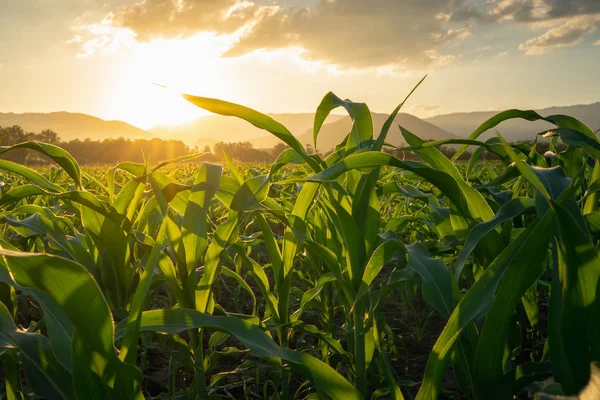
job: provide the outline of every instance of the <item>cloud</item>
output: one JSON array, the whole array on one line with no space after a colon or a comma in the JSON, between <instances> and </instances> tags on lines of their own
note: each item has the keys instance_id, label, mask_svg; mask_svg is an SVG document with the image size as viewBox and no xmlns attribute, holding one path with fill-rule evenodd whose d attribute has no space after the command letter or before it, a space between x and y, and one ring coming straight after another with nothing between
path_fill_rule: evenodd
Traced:
<instances>
[{"instance_id":1,"label":"cloud","mask_svg":"<svg viewBox=\"0 0 600 400\"><path fill-rule=\"evenodd\" d=\"M547 53L556 48L574 46L581 43L586 36L593 32L600 24L600 1L596 0L503 0L495 4L488 14L495 22L501 22L505 20L512 20L516 22L529 24L535 29L545 29L544 33L527 41L518 47L528 55L537 55Z\"/></svg>"},{"instance_id":2,"label":"cloud","mask_svg":"<svg viewBox=\"0 0 600 400\"><path fill-rule=\"evenodd\" d=\"M235 38L229 50L223 54L227 57L237 57L259 50L272 50L291 47L303 49L302 57L307 60L318 61L344 68L367 68L389 66L405 70L446 64L456 57L451 54L443 54L443 46L448 43L462 40L471 34L475 23L483 18L485 14L470 4L472 0L410 0L400 1L378 0L317 0L304 7L285 7L281 0L276 0L267 5L241 0L143 0L138 3L113 9L107 18L114 27L127 29L133 32L137 41L149 41L159 38L182 38L205 32L212 32L218 35L231 35ZM94 43L93 48L103 43Z\"/></svg>"},{"instance_id":3,"label":"cloud","mask_svg":"<svg viewBox=\"0 0 600 400\"><path fill-rule=\"evenodd\" d=\"M127 44L134 43L134 35L130 30L114 26L110 18L104 18L101 22L88 24L82 23L77 24L73 29L76 33L66 44L76 44L82 48L77 54L77 58L85 58L93 55L101 51L105 53L110 53L114 52Z\"/></svg>"},{"instance_id":4,"label":"cloud","mask_svg":"<svg viewBox=\"0 0 600 400\"><path fill-rule=\"evenodd\" d=\"M345 0L327 1L321 0L315 7L287 11L281 8L262 15L255 23L252 29L237 42L225 55L230 56L239 56L257 49L270 50L291 44L306 50L303 56L307 59L353 68L366 68L387 65L394 65L402 69L420 68L447 63L453 56L440 54L442 46L446 43L466 38L472 31L467 10L459 14L464 1L433 0L424 5L422 0L411 0L400 2L390 2L386 0Z\"/></svg>"},{"instance_id":5,"label":"cloud","mask_svg":"<svg viewBox=\"0 0 600 400\"><path fill-rule=\"evenodd\" d=\"M498 57L504 57L510 54L509 53L508 51L502 51L504 52L500 52L495 55Z\"/></svg>"},{"instance_id":6,"label":"cloud","mask_svg":"<svg viewBox=\"0 0 600 400\"><path fill-rule=\"evenodd\" d=\"M496 3L494 7L489 11L488 15L497 21L501 20L510 19L519 22L536 22L557 19L596 14L600 13L600 2L596 0L503 0Z\"/></svg>"},{"instance_id":7,"label":"cloud","mask_svg":"<svg viewBox=\"0 0 600 400\"><path fill-rule=\"evenodd\" d=\"M525 51L526 55L536 55L545 54L554 49L558 48L574 46L582 42L585 36L590 34L595 31L600 22L600 14L586 15L562 19L557 25L547 30L541 35L527 41L519 46L520 49Z\"/></svg>"},{"instance_id":8,"label":"cloud","mask_svg":"<svg viewBox=\"0 0 600 400\"><path fill-rule=\"evenodd\" d=\"M423 104L419 103L412 106L410 109L411 112L419 114L426 114L441 110L442 108L441 106L433 104Z\"/></svg>"},{"instance_id":9,"label":"cloud","mask_svg":"<svg viewBox=\"0 0 600 400\"><path fill-rule=\"evenodd\" d=\"M201 32L213 32L221 34L233 33L257 17L256 14L272 7L264 6L258 6L251 2L234 0L144 0L133 5L119 7L111 16L112 21L119 26L131 29L137 36L138 40L145 41L158 37L163 38L185 37Z\"/></svg>"},{"instance_id":10,"label":"cloud","mask_svg":"<svg viewBox=\"0 0 600 400\"><path fill-rule=\"evenodd\" d=\"M600 40L599 40L595 42L594 45L599 46L600 46Z\"/></svg>"},{"instance_id":11,"label":"cloud","mask_svg":"<svg viewBox=\"0 0 600 400\"><path fill-rule=\"evenodd\" d=\"M133 4L109 7L102 24L96 23L88 26L88 39L81 40L82 31L77 32L82 48L79 56L86 56L131 40L145 42L157 39L176 39L189 37L208 32L230 38L228 49L223 52L222 57L240 57L256 51L272 51L287 48L299 49L302 60L317 62L348 70L356 69L385 68L398 72L439 67L453 62L461 56L448 50L452 45L465 39L482 26L510 21L544 31L519 45L526 55L543 54L553 49L578 44L600 24L600 0L500 0L494 1L456 0L315 0L292 3L305 5L292 7L284 0L141 0ZM112 28L111 32L90 33L90 29L107 30L107 24ZM488 46L477 48L478 53L491 50Z\"/></svg>"}]
</instances>

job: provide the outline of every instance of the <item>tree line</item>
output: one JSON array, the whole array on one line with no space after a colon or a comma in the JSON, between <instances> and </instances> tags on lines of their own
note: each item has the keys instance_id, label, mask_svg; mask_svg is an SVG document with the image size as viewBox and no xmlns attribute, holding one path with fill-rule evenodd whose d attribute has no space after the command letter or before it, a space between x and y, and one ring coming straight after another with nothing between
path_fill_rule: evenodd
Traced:
<instances>
[{"instance_id":1,"label":"tree line","mask_svg":"<svg viewBox=\"0 0 600 400\"><path fill-rule=\"evenodd\" d=\"M81 164L115 164L123 161L144 162L144 158L149 158L152 164L192 153L208 153L203 159L217 162L224 160L224 151L234 160L240 162L261 162L270 163L274 161L280 153L288 147L282 142L271 149L255 149L250 142L227 143L223 142L217 143L212 147L207 146L203 149L191 148L179 140L167 140L158 138L146 139L109 138L101 140L95 140L88 138L83 140L77 139L63 142L57 132L47 129L39 133L27 132L20 126L0 127L0 146L11 146L28 141L37 141L56 145L66 150ZM51 162L46 157L28 149L16 149L7 153L1 154L0 158L27 165L45 164Z\"/></svg>"},{"instance_id":2,"label":"tree line","mask_svg":"<svg viewBox=\"0 0 600 400\"><path fill-rule=\"evenodd\" d=\"M56 145L66 150L81 164L93 164L112 165L123 161L144 162L144 158L149 158L152 164L192 153L207 153L204 160L220 162L224 160L224 153L228 154L232 159L238 162L248 162L271 163L289 146L281 142L270 149L255 149L251 142L237 142L233 143L219 142L211 147L206 145L203 149L191 148L179 140L167 140L156 138L144 139L109 138L101 140L93 140L89 138L83 140L77 139L63 142L55 131L47 129L39 133L26 132L21 126L0 127L0 146L9 146L28 141L38 141ZM45 164L50 161L39 153L24 149L18 149L10 152L1 154L0 158L9 160L22 164ZM405 152L400 149L389 149L385 151L403 159L419 159L414 152ZM456 149L448 146L441 146L437 148L449 158L455 155ZM537 144L538 151L542 154L549 148L549 142L540 140ZM483 159L490 161L498 159L494 154L484 152ZM306 144L307 152L311 154L317 152L311 144ZM466 151L458 160L468 160L472 154ZM562 143L559 150L564 150ZM322 155L327 156L331 151Z\"/></svg>"},{"instance_id":3,"label":"tree line","mask_svg":"<svg viewBox=\"0 0 600 400\"><path fill-rule=\"evenodd\" d=\"M164 140L156 138L150 139L140 139L112 138L101 140L93 140L89 138L83 140L77 139L63 142L55 131L48 129L39 133L27 132L19 126L0 127L0 146L11 146L28 141L37 141L56 145L66 150L81 164L114 164L123 161L143 162L144 158L150 156L152 161L159 161L184 155L191 153L190 148L182 142L177 140ZM0 156L1 158L22 164L45 164L50 161L39 153L25 149L15 149Z\"/></svg>"}]
</instances>

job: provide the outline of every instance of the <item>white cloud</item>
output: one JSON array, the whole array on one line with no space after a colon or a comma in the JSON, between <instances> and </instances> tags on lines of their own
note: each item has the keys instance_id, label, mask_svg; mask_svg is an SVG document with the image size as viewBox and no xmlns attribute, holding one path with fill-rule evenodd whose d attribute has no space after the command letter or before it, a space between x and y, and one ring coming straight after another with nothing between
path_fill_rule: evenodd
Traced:
<instances>
[{"instance_id":1,"label":"white cloud","mask_svg":"<svg viewBox=\"0 0 600 400\"><path fill-rule=\"evenodd\" d=\"M243 0L143 0L133 5L113 8L106 18L114 28L126 29L134 35L136 41L150 41L160 38L168 39L189 37L205 32L211 32L217 35L231 35L237 39L223 55L227 57L238 57L259 50L271 51L284 48L303 48L302 58L308 61L317 61L344 69L392 67L398 70L407 70L446 64L452 61L454 55L440 54L442 46L447 43L462 40L471 35L473 28L471 22L483 15L471 5L471 0L429 0L426 5L420 0L408 0L393 2L386 0L320 0L310 6L295 8L284 7L281 0L265 5ZM82 51L84 55L92 54L104 46L114 43L116 39L113 34L99 33L97 38L88 39Z\"/></svg>"},{"instance_id":2,"label":"white cloud","mask_svg":"<svg viewBox=\"0 0 600 400\"><path fill-rule=\"evenodd\" d=\"M528 55L546 54L554 49L578 45L583 41L584 37L593 32L600 24L600 0L503 0L495 3L487 15L495 22L501 22L507 20L528 24L534 29L546 29L543 33L523 43L518 47Z\"/></svg>"},{"instance_id":3,"label":"white cloud","mask_svg":"<svg viewBox=\"0 0 600 400\"><path fill-rule=\"evenodd\" d=\"M566 47L574 46L582 42L585 36L590 34L595 31L600 23L600 14L592 14L566 18L561 19L556 21L554 25L548 29L542 34L525 42L518 47L528 55L536 55L545 54L554 49Z\"/></svg>"},{"instance_id":4,"label":"white cloud","mask_svg":"<svg viewBox=\"0 0 600 400\"><path fill-rule=\"evenodd\" d=\"M120 6L107 6L104 20L80 26L71 42L81 45L80 57L84 57L103 51L110 51L133 42L150 42L159 39L181 39L207 33L228 38L230 45L222 52L221 57L239 57L255 52L266 53L283 49L299 49L301 60L320 65L335 66L336 70L383 69L400 73L446 65L459 58L460 54L448 54L448 44L454 44L470 36L483 25L501 23L508 20L514 23L527 24L540 33L526 41L519 46L527 55L544 54L556 48L577 45L600 25L600 0L488 0L484 3L471 0L405 0L401 1L379 0L323 0L307 1L306 6L287 7L284 0L257 1L241 0L136 0L137 3ZM491 45L475 48L474 54L493 50Z\"/></svg>"},{"instance_id":5,"label":"white cloud","mask_svg":"<svg viewBox=\"0 0 600 400\"><path fill-rule=\"evenodd\" d=\"M134 43L135 39L135 34L130 29L118 27L113 24L112 14L110 14L98 23L85 23L81 20L72 28L75 34L67 43L79 45L81 49L76 56L79 58L85 58L93 55L99 52L108 53L113 53L125 45Z\"/></svg>"}]
</instances>

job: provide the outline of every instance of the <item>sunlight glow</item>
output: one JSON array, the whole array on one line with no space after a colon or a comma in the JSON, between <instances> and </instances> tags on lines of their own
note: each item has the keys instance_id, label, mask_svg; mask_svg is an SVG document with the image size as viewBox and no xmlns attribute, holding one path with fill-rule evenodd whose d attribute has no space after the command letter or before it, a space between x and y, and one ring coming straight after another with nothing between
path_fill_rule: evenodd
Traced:
<instances>
[{"instance_id":1,"label":"sunlight glow","mask_svg":"<svg viewBox=\"0 0 600 400\"><path fill-rule=\"evenodd\" d=\"M107 103L106 113L115 114L123 114L125 119L129 122L146 129L156 125L165 125L170 126L183 124L207 113L185 101L179 94L184 92L211 97L232 97L227 78L218 65L218 57L224 49L220 44L224 41L211 35L199 35L199 36L183 40L158 40L145 44L136 44L122 61L122 65L118 80L113 87ZM156 85L164 85L168 90Z\"/></svg>"}]
</instances>

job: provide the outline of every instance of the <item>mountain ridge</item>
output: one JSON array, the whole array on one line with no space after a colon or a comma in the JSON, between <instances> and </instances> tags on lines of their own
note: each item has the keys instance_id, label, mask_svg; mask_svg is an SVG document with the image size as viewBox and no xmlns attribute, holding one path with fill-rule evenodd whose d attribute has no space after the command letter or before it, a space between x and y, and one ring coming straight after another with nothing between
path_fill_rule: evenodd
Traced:
<instances>
[{"instance_id":1,"label":"mountain ridge","mask_svg":"<svg viewBox=\"0 0 600 400\"><path fill-rule=\"evenodd\" d=\"M410 114L404 113L399 113L395 119L396 124L392 124L386 138L386 142L398 147L407 145L399 129L399 125L408 130L416 134L424 140L438 140L456 138L453 134ZM323 153L332 150L335 146L343 141L346 135L350 132L352 125L351 117L347 116L333 122L324 124L321 129L317 141L317 150ZM382 127L389 116L388 114L378 113L372 112L373 128L374 138L378 137ZM267 148L272 147L281 141L273 136L256 139L253 143L256 148ZM313 129L309 128L302 134L296 137L303 144L313 144Z\"/></svg>"},{"instance_id":2,"label":"mountain ridge","mask_svg":"<svg viewBox=\"0 0 600 400\"><path fill-rule=\"evenodd\" d=\"M444 114L424 119L432 123L461 137L467 137L488 119L501 111L476 111L472 112L467 112ZM534 139L536 133L542 132L553 127L553 125L543 121L538 121L532 122L518 119L503 122L494 129L488 131L481 135L480 139L485 139L496 135L496 130L504 136L508 141L530 140ZM543 116L562 114L571 116L579 120L595 131L600 127L600 101L595 103L566 106L555 106L534 110L539 114Z\"/></svg>"},{"instance_id":3,"label":"mountain ridge","mask_svg":"<svg viewBox=\"0 0 600 400\"><path fill-rule=\"evenodd\" d=\"M65 141L89 138L96 140L121 137L136 139L161 137L159 138L181 140L189 146L202 149L221 141L227 142L248 141L256 148L271 148L280 142L276 137L240 119L212 114L201 117L187 124L172 127L166 126L158 126L145 130L119 120L108 120L82 113L73 113L65 111L59 111L48 113L0 113L0 126L20 125L26 131L40 132L45 129L52 129ZM420 118L410 114L402 113L397 117L397 122L416 135L424 139L442 139L455 137L466 138L479 126L499 111L471 111L442 114L427 118ZM483 134L480 139L484 140L495 135L497 130L509 141L533 140L536 133L549 129L553 126L544 122L532 122L518 119L501 123L498 127ZM536 111L542 115L563 114L575 117L594 130L600 128L600 102L543 108ZM327 118L319 136L318 150L322 152L328 151L341 141L350 130L351 120L347 115L333 114ZM313 144L312 132L315 113L274 113L268 115L284 125L304 144ZM395 123L389 132L388 141L397 146L403 145L404 141ZM388 115L384 113L373 112L375 138Z\"/></svg>"},{"instance_id":4,"label":"mountain ridge","mask_svg":"<svg viewBox=\"0 0 600 400\"><path fill-rule=\"evenodd\" d=\"M56 132L63 142L77 139L83 140L87 138L94 140L123 137L134 139L146 139L155 137L149 132L119 120L107 120L94 116L82 113L73 113L65 111L59 111L48 113L0 113L0 126L11 126L18 125L26 131L34 132L38 133L46 129L50 129Z\"/></svg>"}]
</instances>

